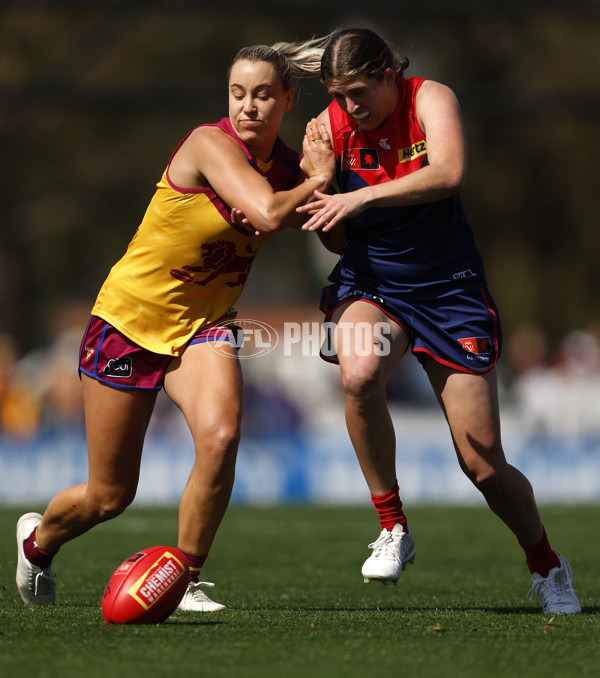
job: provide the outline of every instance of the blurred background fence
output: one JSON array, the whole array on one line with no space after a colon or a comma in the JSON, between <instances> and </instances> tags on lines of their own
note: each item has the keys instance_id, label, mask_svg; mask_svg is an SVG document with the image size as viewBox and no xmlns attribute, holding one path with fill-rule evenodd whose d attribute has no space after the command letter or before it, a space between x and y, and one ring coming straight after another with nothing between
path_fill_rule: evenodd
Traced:
<instances>
[{"instance_id":1,"label":"blurred background fence","mask_svg":"<svg viewBox=\"0 0 600 678\"><path fill-rule=\"evenodd\" d=\"M505 446L510 459L531 476L540 498L550 501L600 501L600 265L598 161L600 154L600 8L597 2L478 2L471 0L379 3L372 9L351 0L340 6L304 0L204 3L189 0L126 2L6 1L0 3L0 139L3 159L0 194L0 504L46 499L65 484L86 479L80 385L75 371L79 341L97 290L133 235L172 149L193 125L220 119L227 111L226 73L232 56L243 45L307 39L341 26L367 25L382 33L411 63L408 74L440 80L454 89L461 103L469 144L469 172L463 198L487 266L491 288L502 313L506 346L500 369ZM234 499L238 501L364 501L365 491L344 427L338 372L315 356L283 355L280 347L262 358L244 361L247 403ZM457 469L445 425L416 362L409 357L393 376L388 388L396 423L403 495L415 502L479 501ZM271 240L258 258L239 306L240 317L259 319L280 331L283 322L317 322L319 292L334 261L309 234L289 231ZM138 501L176 503L192 460L191 443L176 410L161 396L148 438ZM295 107L284 122L282 137L298 149L305 121L329 103L318 80L298 82Z\"/></svg>"}]
</instances>

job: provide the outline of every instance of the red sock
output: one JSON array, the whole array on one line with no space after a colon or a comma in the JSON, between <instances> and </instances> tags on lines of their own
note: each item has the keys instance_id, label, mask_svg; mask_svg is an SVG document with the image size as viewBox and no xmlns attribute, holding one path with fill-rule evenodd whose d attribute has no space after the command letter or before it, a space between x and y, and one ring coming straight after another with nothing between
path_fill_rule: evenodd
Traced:
<instances>
[{"instance_id":1,"label":"red sock","mask_svg":"<svg viewBox=\"0 0 600 678\"><path fill-rule=\"evenodd\" d=\"M186 552L182 551L184 553L190 573L190 581L194 582L198 582L199 576L200 571L208 556L208 554L203 554L199 555Z\"/></svg>"},{"instance_id":2,"label":"red sock","mask_svg":"<svg viewBox=\"0 0 600 678\"><path fill-rule=\"evenodd\" d=\"M544 578L547 577L550 570L556 567L560 567L560 562L556 553L552 550L544 528L542 537L537 543L530 545L524 544L519 539L519 543L525 552L527 565L531 573L537 573Z\"/></svg>"},{"instance_id":3,"label":"red sock","mask_svg":"<svg viewBox=\"0 0 600 678\"><path fill-rule=\"evenodd\" d=\"M401 524L405 532L409 531L406 517L402 508L402 503L399 497L399 487L397 481L389 491L382 495L378 496L371 495L372 501L378 513L382 529L386 529L391 532L395 524Z\"/></svg>"},{"instance_id":4,"label":"red sock","mask_svg":"<svg viewBox=\"0 0 600 678\"><path fill-rule=\"evenodd\" d=\"M28 561L34 565L42 569L49 569L51 565L52 559L56 553L51 553L43 549L38 545L37 538L37 526L23 543L24 554Z\"/></svg>"}]
</instances>

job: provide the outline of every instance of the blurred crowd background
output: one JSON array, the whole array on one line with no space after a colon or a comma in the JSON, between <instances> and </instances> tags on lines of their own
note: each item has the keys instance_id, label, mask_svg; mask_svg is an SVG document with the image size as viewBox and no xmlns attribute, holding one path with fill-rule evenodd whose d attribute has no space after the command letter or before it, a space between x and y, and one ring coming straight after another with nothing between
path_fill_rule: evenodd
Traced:
<instances>
[{"instance_id":1,"label":"blurred crowd background","mask_svg":"<svg viewBox=\"0 0 600 678\"><path fill-rule=\"evenodd\" d=\"M506 342L500 369L503 407L518 415L528 434L600 441L600 250L598 162L600 155L600 7L596 1L542 2L469 0L377 3L372 9L352 0L326 5L309 0L204 3L188 1L5 1L0 4L0 137L3 158L0 197L0 439L23 442L83 429L81 394L76 368L79 343L97 290L133 235L172 150L191 127L227 115L226 73L232 57L243 45L307 39L341 26L364 25L381 32L411 64L407 74L440 80L454 89L461 103L469 144L469 171L463 199L487 267L490 286L501 311ZM245 428L249 437L315 425L326 412L323 402L341 404L337 370L314 357L284 356L276 352L244 364L247 390ZM318 298L333 261L311 235L291 231L274 237L259 255L238 309L241 317L253 317L278 327L285 320L319 320ZM416 360L403 363L389 383L390 399L396 408L436 408ZM298 82L295 107L285 120L281 136L298 150L306 120L329 103L319 80ZM152 427L178 426L178 414L161 395Z\"/></svg>"}]
</instances>

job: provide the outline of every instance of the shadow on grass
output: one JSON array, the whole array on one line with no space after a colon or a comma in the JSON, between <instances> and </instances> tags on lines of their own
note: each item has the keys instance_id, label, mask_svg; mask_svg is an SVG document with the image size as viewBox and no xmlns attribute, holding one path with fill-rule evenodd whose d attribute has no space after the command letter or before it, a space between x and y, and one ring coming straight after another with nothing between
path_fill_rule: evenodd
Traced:
<instances>
[{"instance_id":1,"label":"shadow on grass","mask_svg":"<svg viewBox=\"0 0 600 678\"><path fill-rule=\"evenodd\" d=\"M503 614L507 615L512 614L545 614L539 609L527 607L518 607L496 608L486 607L488 608L464 608L467 609L478 609L483 612L488 612L502 615ZM582 614L600 614L600 607L596 606L586 606L582 608ZM574 616L572 615L561 615L562 616Z\"/></svg>"},{"instance_id":2,"label":"shadow on grass","mask_svg":"<svg viewBox=\"0 0 600 678\"><path fill-rule=\"evenodd\" d=\"M174 618L170 618L164 621L163 625L191 626L219 626L227 623L224 621L210 621L198 619L192 619L186 620Z\"/></svg>"},{"instance_id":3,"label":"shadow on grass","mask_svg":"<svg viewBox=\"0 0 600 678\"><path fill-rule=\"evenodd\" d=\"M542 609L526 606L497 607L459 606L409 606L385 605L362 607L309 607L297 606L277 606L231 609L230 612L266 612L285 611L308 612L336 612L347 613L382 612L415 613L456 612L482 612L500 615L543 615ZM600 606L584 606L581 614L600 614ZM578 616L576 615L560 615L564 616Z\"/></svg>"},{"instance_id":4,"label":"shadow on grass","mask_svg":"<svg viewBox=\"0 0 600 678\"><path fill-rule=\"evenodd\" d=\"M242 606L219 613L226 619L220 620L209 620L204 616L208 613L185 613L191 617L186 619L179 615L170 616L163 624L175 624L181 626L216 626L226 624L230 615L254 613L311 612L334 613L390 613L409 614L413 613L468 612L479 612L503 616L518 615L545 615L540 608L528 606L464 606L460 605L452 606L413 606L388 604L384 605L333 607L324 607L293 605L274 605L250 607ZM74 609L87 610L97 609L97 605L88 603L68 602L62 602L56 606L45 606L41 608L47 615L46 610ZM600 606L582 606L582 615L600 615Z\"/></svg>"}]
</instances>

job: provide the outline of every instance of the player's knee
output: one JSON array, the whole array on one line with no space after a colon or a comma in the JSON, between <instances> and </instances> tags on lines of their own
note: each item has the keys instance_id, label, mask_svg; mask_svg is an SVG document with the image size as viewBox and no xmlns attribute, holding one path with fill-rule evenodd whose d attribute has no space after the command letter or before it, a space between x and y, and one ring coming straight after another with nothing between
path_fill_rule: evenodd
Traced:
<instances>
[{"instance_id":1,"label":"player's knee","mask_svg":"<svg viewBox=\"0 0 600 678\"><path fill-rule=\"evenodd\" d=\"M197 431L195 435L196 445L198 451L214 460L215 465L227 466L229 464L235 462L235 458L241 435L241 427L240 423L237 419L230 417L216 417L204 425L201 430Z\"/></svg>"},{"instance_id":2,"label":"player's knee","mask_svg":"<svg viewBox=\"0 0 600 678\"><path fill-rule=\"evenodd\" d=\"M486 466L485 468L474 471L469 474L471 480L477 489L485 496L491 494L497 493L500 483L500 474L496 468Z\"/></svg>"},{"instance_id":3,"label":"player's knee","mask_svg":"<svg viewBox=\"0 0 600 678\"><path fill-rule=\"evenodd\" d=\"M221 468L226 468L235 463L236 454L240 439L241 433L239 426L229 425L224 425L217 428L213 442L213 457Z\"/></svg>"},{"instance_id":4,"label":"player's knee","mask_svg":"<svg viewBox=\"0 0 600 678\"><path fill-rule=\"evenodd\" d=\"M359 360L357 359L342 367L342 381L345 392L347 396L358 399L363 399L380 392L384 385L383 378L383 372L377 361L371 360Z\"/></svg>"},{"instance_id":5,"label":"player's knee","mask_svg":"<svg viewBox=\"0 0 600 678\"><path fill-rule=\"evenodd\" d=\"M204 427L202 438L195 434L196 460L192 473L201 474L202 482L206 485L211 485L215 488L224 487L231 487L234 479L238 445L241 436L239 426L222 424L213 426L210 430Z\"/></svg>"},{"instance_id":6,"label":"player's knee","mask_svg":"<svg viewBox=\"0 0 600 678\"><path fill-rule=\"evenodd\" d=\"M97 522L104 522L120 515L132 502L135 497L135 490L130 490L123 488L111 488L101 494L91 498L92 510L95 515Z\"/></svg>"}]
</instances>

